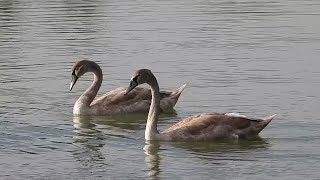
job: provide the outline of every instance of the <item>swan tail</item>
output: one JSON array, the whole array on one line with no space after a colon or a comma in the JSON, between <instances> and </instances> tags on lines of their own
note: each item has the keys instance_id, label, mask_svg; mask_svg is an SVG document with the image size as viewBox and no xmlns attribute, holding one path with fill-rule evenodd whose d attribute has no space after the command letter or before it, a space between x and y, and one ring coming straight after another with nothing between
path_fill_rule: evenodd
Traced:
<instances>
[{"instance_id":1,"label":"swan tail","mask_svg":"<svg viewBox=\"0 0 320 180\"><path fill-rule=\"evenodd\" d=\"M180 96L183 90L185 89L186 85L187 84L183 84L183 85L172 92L171 95L173 97L176 99L178 99Z\"/></svg>"},{"instance_id":2,"label":"swan tail","mask_svg":"<svg viewBox=\"0 0 320 180\"><path fill-rule=\"evenodd\" d=\"M271 122L276 115L276 114L262 118L262 121L259 123L258 132L259 133Z\"/></svg>"},{"instance_id":3,"label":"swan tail","mask_svg":"<svg viewBox=\"0 0 320 180\"><path fill-rule=\"evenodd\" d=\"M167 106L167 108L170 107L170 109L174 107L176 104L183 90L185 89L186 85L185 83L184 85L183 85L172 92L170 94L168 98L169 101L167 101L170 105Z\"/></svg>"}]
</instances>

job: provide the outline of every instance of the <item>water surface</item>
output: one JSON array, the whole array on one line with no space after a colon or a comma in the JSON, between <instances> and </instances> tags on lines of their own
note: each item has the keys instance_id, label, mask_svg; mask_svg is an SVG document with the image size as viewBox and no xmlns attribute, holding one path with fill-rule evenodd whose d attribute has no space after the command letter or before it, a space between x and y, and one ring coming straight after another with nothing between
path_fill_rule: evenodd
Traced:
<instances>
[{"instance_id":1,"label":"water surface","mask_svg":"<svg viewBox=\"0 0 320 180\"><path fill-rule=\"evenodd\" d=\"M227 0L209 1L104 1L100 0L82 1L18 1L0 1L0 179L222 179L318 179L320 166L320 117L319 107L320 63L320 3L314 0L276 1ZM232 143L191 143L145 142L143 138L146 114L141 114L105 117L73 117L72 112L73 103L91 83L93 75L87 75L78 81L73 91L69 93L70 71L73 63L83 57L98 62L103 70L104 80L99 95L120 86L127 86L133 72L140 68L150 68L156 75L162 89L171 90L185 83L188 85L175 108L177 114L162 115L158 129L163 130L179 120L190 115L207 112L239 112L250 116L259 117L276 113L276 118L261 134L261 139Z\"/></svg>"}]
</instances>

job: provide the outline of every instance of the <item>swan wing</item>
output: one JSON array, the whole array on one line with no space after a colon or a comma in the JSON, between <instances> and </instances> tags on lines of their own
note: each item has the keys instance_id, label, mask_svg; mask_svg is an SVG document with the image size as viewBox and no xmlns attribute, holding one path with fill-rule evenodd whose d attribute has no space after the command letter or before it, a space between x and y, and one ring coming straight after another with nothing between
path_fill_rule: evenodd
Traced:
<instances>
[{"instance_id":1,"label":"swan wing","mask_svg":"<svg viewBox=\"0 0 320 180\"><path fill-rule=\"evenodd\" d=\"M125 95L126 89L127 88L121 87L108 92L102 96L94 100L91 104L91 106L101 106L105 107L100 109L106 109L106 114L108 114L108 111L113 112L116 110L116 113L123 112L148 112L151 102L151 90L146 88L137 87L129 93ZM185 86L184 85L172 92L168 91L162 91L161 94L160 106L162 111L166 112L172 110Z\"/></svg>"},{"instance_id":2,"label":"swan wing","mask_svg":"<svg viewBox=\"0 0 320 180\"><path fill-rule=\"evenodd\" d=\"M179 141L181 140L185 141L190 140L218 140L234 138L245 138L249 136L256 135L266 126L263 119L251 119L246 117L240 116L229 116L224 113L216 113L214 114L203 114L195 116L190 117L183 120L172 126L163 132L163 139L175 140ZM268 123L271 121L270 118Z\"/></svg>"}]
</instances>

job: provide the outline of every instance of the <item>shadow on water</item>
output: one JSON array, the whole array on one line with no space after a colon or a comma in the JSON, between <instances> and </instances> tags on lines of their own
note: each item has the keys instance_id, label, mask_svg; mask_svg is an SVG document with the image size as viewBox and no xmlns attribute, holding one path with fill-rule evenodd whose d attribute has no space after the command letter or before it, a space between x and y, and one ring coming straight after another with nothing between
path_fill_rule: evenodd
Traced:
<instances>
[{"instance_id":1,"label":"shadow on water","mask_svg":"<svg viewBox=\"0 0 320 180\"><path fill-rule=\"evenodd\" d=\"M220 165L219 161L230 160L235 161L239 161L243 160L238 158L241 158L240 153L248 153L262 149L267 149L270 145L267 140L259 137L248 140L244 140L237 142L215 142L217 143L209 142L168 142L150 141L146 141L143 149L146 156L145 159L147 165L149 169L148 173L148 177L152 179L156 179L159 177L161 170L161 157L158 153L168 148L161 148L161 146L170 146L168 149L175 148L185 150L191 154L192 158L196 158L204 161L204 163L214 163Z\"/></svg>"},{"instance_id":2,"label":"shadow on water","mask_svg":"<svg viewBox=\"0 0 320 180\"><path fill-rule=\"evenodd\" d=\"M248 140L241 140L237 142L223 141L215 143L201 142L181 142L171 143L172 146L190 151L194 154L204 155L208 155L221 153L236 152L236 153L247 152L251 150L264 149L268 148L270 145L267 140L259 137L255 137L255 138Z\"/></svg>"}]
</instances>

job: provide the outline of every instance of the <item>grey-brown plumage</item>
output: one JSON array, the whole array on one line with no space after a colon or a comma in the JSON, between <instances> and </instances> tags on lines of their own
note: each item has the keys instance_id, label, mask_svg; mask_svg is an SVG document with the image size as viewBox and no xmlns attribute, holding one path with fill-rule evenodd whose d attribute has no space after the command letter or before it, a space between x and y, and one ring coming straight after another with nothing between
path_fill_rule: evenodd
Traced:
<instances>
[{"instance_id":1,"label":"grey-brown plumage","mask_svg":"<svg viewBox=\"0 0 320 180\"><path fill-rule=\"evenodd\" d=\"M73 114L78 115L107 115L123 113L148 112L151 102L151 90L144 88L138 88L126 95L124 95L126 88L120 87L116 89L111 91L100 97L95 99L97 93L101 86L103 78L102 71L99 65L92 61L86 60L82 60L75 63L72 69L72 77L70 87L70 92L79 78L86 73L91 72L94 74L94 78L93 82L89 88L81 95L74 105ZM162 112L171 111L175 105L182 92L186 85L182 85L181 87L171 92L161 92L161 104L160 106Z\"/></svg>"},{"instance_id":2,"label":"grey-brown plumage","mask_svg":"<svg viewBox=\"0 0 320 180\"><path fill-rule=\"evenodd\" d=\"M230 116L225 113L219 114L203 114L187 118L174 125L167 129L161 134L161 138L165 140L176 141L193 141L191 140L202 141L216 140L231 139L231 140L238 139L246 139L257 135L270 123L274 116L275 115L260 119L252 119L245 117Z\"/></svg>"},{"instance_id":3,"label":"grey-brown plumage","mask_svg":"<svg viewBox=\"0 0 320 180\"><path fill-rule=\"evenodd\" d=\"M160 96L159 87L156 78L149 69L140 69L134 73L129 86L127 92L131 91L141 84L147 83L151 86L152 96L152 100L149 112L146 126L145 137L146 140L182 141L213 141L229 139L235 140L243 138L247 138L258 135L271 121L275 115L270 116L260 119L250 118L234 113L225 113L203 114L187 118L170 127L161 133L158 132L157 127L157 123L160 111Z\"/></svg>"}]
</instances>

